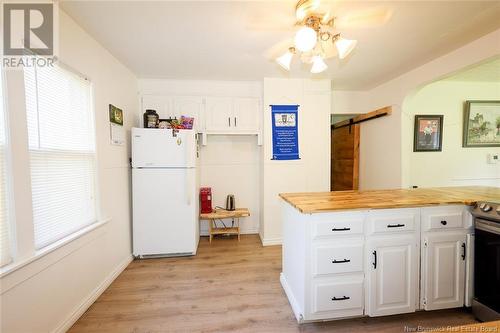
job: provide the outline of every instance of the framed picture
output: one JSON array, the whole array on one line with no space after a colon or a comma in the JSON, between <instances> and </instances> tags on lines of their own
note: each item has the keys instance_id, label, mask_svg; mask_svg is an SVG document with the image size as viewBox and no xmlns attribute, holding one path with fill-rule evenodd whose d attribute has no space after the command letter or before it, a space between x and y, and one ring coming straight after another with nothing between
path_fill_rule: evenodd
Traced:
<instances>
[{"instance_id":1,"label":"framed picture","mask_svg":"<svg viewBox=\"0 0 500 333\"><path fill-rule=\"evenodd\" d=\"M443 116L444 115L415 115L414 136L414 152L428 152L441 151L442 149Z\"/></svg>"},{"instance_id":2,"label":"framed picture","mask_svg":"<svg viewBox=\"0 0 500 333\"><path fill-rule=\"evenodd\" d=\"M463 147L500 147L500 101L466 101L464 113L463 140Z\"/></svg>"},{"instance_id":3,"label":"framed picture","mask_svg":"<svg viewBox=\"0 0 500 333\"><path fill-rule=\"evenodd\" d=\"M109 105L109 116L110 122L115 124L122 125L123 125L123 111L120 109L110 104Z\"/></svg>"}]
</instances>

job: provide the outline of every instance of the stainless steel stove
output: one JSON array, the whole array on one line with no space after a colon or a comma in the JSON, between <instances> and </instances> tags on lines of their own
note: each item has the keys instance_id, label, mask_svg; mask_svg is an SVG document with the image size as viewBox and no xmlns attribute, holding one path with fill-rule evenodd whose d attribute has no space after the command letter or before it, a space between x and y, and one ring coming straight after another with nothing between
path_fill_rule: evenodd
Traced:
<instances>
[{"instance_id":1,"label":"stainless steel stove","mask_svg":"<svg viewBox=\"0 0 500 333\"><path fill-rule=\"evenodd\" d=\"M472 310L477 319L483 321L500 320L500 203L484 202L478 202L472 211L474 218L475 237L474 244L474 298L472 302Z\"/></svg>"}]
</instances>

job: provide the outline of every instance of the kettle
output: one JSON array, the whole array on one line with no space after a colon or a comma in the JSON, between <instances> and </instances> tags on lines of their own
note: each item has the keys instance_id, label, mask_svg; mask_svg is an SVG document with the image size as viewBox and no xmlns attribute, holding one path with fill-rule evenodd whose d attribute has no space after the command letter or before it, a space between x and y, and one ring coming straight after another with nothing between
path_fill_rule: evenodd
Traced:
<instances>
[{"instance_id":1,"label":"kettle","mask_svg":"<svg viewBox=\"0 0 500 333\"><path fill-rule=\"evenodd\" d=\"M228 194L226 200L226 210L229 211L234 211L235 209L235 199L234 195L230 194Z\"/></svg>"}]
</instances>

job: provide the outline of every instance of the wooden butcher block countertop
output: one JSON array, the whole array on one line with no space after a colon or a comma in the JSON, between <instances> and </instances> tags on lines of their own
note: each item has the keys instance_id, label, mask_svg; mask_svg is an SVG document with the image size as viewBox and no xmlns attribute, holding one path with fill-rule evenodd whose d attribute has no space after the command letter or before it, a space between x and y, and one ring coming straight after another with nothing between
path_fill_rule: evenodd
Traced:
<instances>
[{"instance_id":1,"label":"wooden butcher block countertop","mask_svg":"<svg viewBox=\"0 0 500 333\"><path fill-rule=\"evenodd\" d=\"M457 204L473 205L478 201L500 202L500 188L496 187L474 186L466 187L453 187L431 188L375 190L369 191L346 191L326 192L304 193L283 193L279 196L302 213L314 213L346 210L396 208Z\"/></svg>"}]
</instances>

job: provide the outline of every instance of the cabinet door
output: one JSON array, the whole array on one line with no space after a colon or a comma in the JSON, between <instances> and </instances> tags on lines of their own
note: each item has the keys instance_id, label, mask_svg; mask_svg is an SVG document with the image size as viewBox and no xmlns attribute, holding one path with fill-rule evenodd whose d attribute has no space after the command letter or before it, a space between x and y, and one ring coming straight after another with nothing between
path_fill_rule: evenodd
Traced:
<instances>
[{"instance_id":1,"label":"cabinet door","mask_svg":"<svg viewBox=\"0 0 500 333\"><path fill-rule=\"evenodd\" d=\"M378 316L414 312L416 308L416 292L418 289L418 275L417 265L418 261L417 252L417 243L415 235L400 235L388 237L372 237L369 241L367 256L368 290L367 312L369 316Z\"/></svg>"},{"instance_id":2,"label":"cabinet door","mask_svg":"<svg viewBox=\"0 0 500 333\"><path fill-rule=\"evenodd\" d=\"M245 131L259 131L260 100L255 98L234 98L234 125L236 130Z\"/></svg>"},{"instance_id":3,"label":"cabinet door","mask_svg":"<svg viewBox=\"0 0 500 333\"><path fill-rule=\"evenodd\" d=\"M233 111L233 98L217 97L206 97L206 131L229 131L235 128L234 126Z\"/></svg>"},{"instance_id":4,"label":"cabinet door","mask_svg":"<svg viewBox=\"0 0 500 333\"><path fill-rule=\"evenodd\" d=\"M423 251L422 273L423 279L423 294L422 305L425 310L431 310L460 307L464 305L465 281L466 235L462 234L444 233L437 233L425 236L422 243Z\"/></svg>"},{"instance_id":5,"label":"cabinet door","mask_svg":"<svg viewBox=\"0 0 500 333\"><path fill-rule=\"evenodd\" d=\"M179 120L181 116L187 116L195 118L194 123L194 129L202 129L202 122L200 118L202 114L203 103L203 99L200 97L181 96L183 97L174 97L173 102L175 115Z\"/></svg>"},{"instance_id":6,"label":"cabinet door","mask_svg":"<svg viewBox=\"0 0 500 333\"><path fill-rule=\"evenodd\" d=\"M175 116L173 105L172 97L166 96L162 96L146 95L142 97L142 111L144 112L148 109L154 109L158 114L160 119L166 119ZM141 120L141 122L141 128L143 125Z\"/></svg>"}]
</instances>

